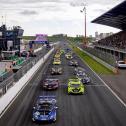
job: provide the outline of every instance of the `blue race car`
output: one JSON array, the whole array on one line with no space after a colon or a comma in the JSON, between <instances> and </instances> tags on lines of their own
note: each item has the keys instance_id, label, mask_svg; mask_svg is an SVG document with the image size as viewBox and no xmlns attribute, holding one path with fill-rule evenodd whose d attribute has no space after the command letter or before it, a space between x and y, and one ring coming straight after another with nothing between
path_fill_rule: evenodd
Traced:
<instances>
[{"instance_id":1,"label":"blue race car","mask_svg":"<svg viewBox=\"0 0 126 126\"><path fill-rule=\"evenodd\" d=\"M50 122L54 122L56 121L57 113L57 109L58 107L56 105L56 101L55 96L39 96L35 105L33 108L32 116L32 120L34 121L45 122L45 121Z\"/></svg>"}]
</instances>

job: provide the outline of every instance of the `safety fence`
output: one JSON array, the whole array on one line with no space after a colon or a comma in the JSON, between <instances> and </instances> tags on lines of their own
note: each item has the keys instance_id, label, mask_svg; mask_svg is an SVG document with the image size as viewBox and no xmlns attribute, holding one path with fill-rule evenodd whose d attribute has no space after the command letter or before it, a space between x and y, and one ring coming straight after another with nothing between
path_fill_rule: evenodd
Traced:
<instances>
[{"instance_id":1,"label":"safety fence","mask_svg":"<svg viewBox=\"0 0 126 126\"><path fill-rule=\"evenodd\" d=\"M14 73L11 71L7 72L5 72L1 73L0 78L0 83L6 79L7 78L9 77Z\"/></svg>"},{"instance_id":2,"label":"safety fence","mask_svg":"<svg viewBox=\"0 0 126 126\"><path fill-rule=\"evenodd\" d=\"M33 58L29 58L29 59L25 61L27 62L24 62L22 66L17 72L12 74L12 75L2 82L0 84L0 97L6 93L8 89L14 85L22 76L28 72L28 70L30 70L42 57L44 60L44 54L45 54L50 50L45 50L45 53L42 52L44 51L39 51L37 54L37 56Z\"/></svg>"},{"instance_id":3,"label":"safety fence","mask_svg":"<svg viewBox=\"0 0 126 126\"><path fill-rule=\"evenodd\" d=\"M106 52L101 51L94 48L83 48L84 50L93 55L99 58L105 62L109 64L114 67L116 66L116 60L115 56L112 55Z\"/></svg>"}]
</instances>

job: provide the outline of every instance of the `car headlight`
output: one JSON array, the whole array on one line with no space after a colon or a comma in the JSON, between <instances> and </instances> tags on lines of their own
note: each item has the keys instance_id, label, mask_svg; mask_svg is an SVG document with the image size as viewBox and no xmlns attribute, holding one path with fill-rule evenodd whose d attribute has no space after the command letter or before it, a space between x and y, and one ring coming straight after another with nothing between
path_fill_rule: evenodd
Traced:
<instances>
[{"instance_id":1,"label":"car headlight","mask_svg":"<svg viewBox=\"0 0 126 126\"><path fill-rule=\"evenodd\" d=\"M52 115L51 114L50 119L53 119L55 117Z\"/></svg>"},{"instance_id":2,"label":"car headlight","mask_svg":"<svg viewBox=\"0 0 126 126\"><path fill-rule=\"evenodd\" d=\"M34 118L36 118L37 119L40 114L39 112L35 112L34 114Z\"/></svg>"},{"instance_id":3,"label":"car headlight","mask_svg":"<svg viewBox=\"0 0 126 126\"><path fill-rule=\"evenodd\" d=\"M38 119L38 115L34 115L36 116L33 118Z\"/></svg>"},{"instance_id":4,"label":"car headlight","mask_svg":"<svg viewBox=\"0 0 126 126\"><path fill-rule=\"evenodd\" d=\"M41 114L37 111L38 112L35 112L36 117L37 116Z\"/></svg>"}]
</instances>

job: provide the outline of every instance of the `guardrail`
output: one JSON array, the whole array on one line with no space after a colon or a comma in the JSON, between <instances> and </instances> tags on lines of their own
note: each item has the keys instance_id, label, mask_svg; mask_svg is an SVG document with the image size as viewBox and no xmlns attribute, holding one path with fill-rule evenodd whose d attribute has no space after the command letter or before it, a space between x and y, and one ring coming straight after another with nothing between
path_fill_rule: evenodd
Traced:
<instances>
[{"instance_id":1,"label":"guardrail","mask_svg":"<svg viewBox=\"0 0 126 126\"><path fill-rule=\"evenodd\" d=\"M116 66L116 61L115 56L112 55L106 52L101 51L94 48L86 47L88 48L84 48L85 51L97 57L103 61L109 64L114 67Z\"/></svg>"},{"instance_id":2,"label":"guardrail","mask_svg":"<svg viewBox=\"0 0 126 126\"><path fill-rule=\"evenodd\" d=\"M2 76L1 74L0 77L0 82L4 81L4 80L9 77L14 73L11 71L7 72L3 72Z\"/></svg>"},{"instance_id":3,"label":"guardrail","mask_svg":"<svg viewBox=\"0 0 126 126\"><path fill-rule=\"evenodd\" d=\"M40 52L38 56L34 58L29 58L18 71L14 74L13 74L8 78L2 82L0 84L0 97L6 93L8 89L14 85L17 81L29 71L42 57L43 59L47 57L44 57L42 53ZM50 54L51 53L47 54L50 55Z\"/></svg>"},{"instance_id":4,"label":"guardrail","mask_svg":"<svg viewBox=\"0 0 126 126\"><path fill-rule=\"evenodd\" d=\"M118 71L117 71L116 67L113 66L105 62L99 58L84 50L79 47L77 48L79 49L91 57L98 62L103 65L110 70L116 74L117 74Z\"/></svg>"}]
</instances>

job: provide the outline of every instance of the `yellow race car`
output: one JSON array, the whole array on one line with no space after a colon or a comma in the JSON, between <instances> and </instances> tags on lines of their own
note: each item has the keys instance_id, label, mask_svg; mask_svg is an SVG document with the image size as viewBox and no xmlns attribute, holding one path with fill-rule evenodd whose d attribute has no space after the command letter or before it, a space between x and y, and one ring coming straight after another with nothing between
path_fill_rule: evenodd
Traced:
<instances>
[{"instance_id":1,"label":"yellow race car","mask_svg":"<svg viewBox=\"0 0 126 126\"><path fill-rule=\"evenodd\" d=\"M60 58L60 54L55 54L54 58Z\"/></svg>"},{"instance_id":2,"label":"yellow race car","mask_svg":"<svg viewBox=\"0 0 126 126\"><path fill-rule=\"evenodd\" d=\"M54 59L53 64L54 65L60 65L61 64L61 60L57 59Z\"/></svg>"},{"instance_id":3,"label":"yellow race car","mask_svg":"<svg viewBox=\"0 0 126 126\"><path fill-rule=\"evenodd\" d=\"M55 60L60 60L60 57L56 58L53 59Z\"/></svg>"}]
</instances>

